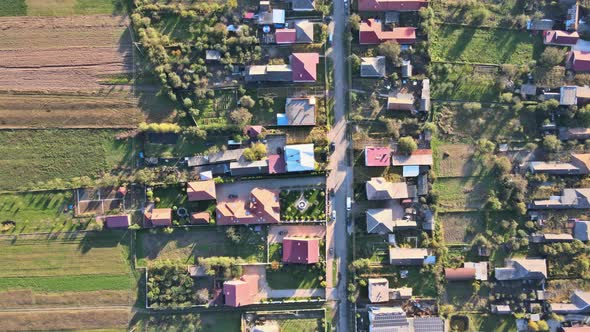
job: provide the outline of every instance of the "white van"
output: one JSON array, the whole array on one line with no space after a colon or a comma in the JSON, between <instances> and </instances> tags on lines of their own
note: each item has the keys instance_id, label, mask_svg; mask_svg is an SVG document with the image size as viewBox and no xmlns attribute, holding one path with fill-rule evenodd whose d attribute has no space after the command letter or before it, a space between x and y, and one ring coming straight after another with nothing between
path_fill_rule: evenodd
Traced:
<instances>
[{"instance_id":1,"label":"white van","mask_svg":"<svg viewBox=\"0 0 590 332\"><path fill-rule=\"evenodd\" d=\"M346 202L346 207L347 211L350 211L351 210L351 206L352 200L351 202L351 197L347 197Z\"/></svg>"}]
</instances>

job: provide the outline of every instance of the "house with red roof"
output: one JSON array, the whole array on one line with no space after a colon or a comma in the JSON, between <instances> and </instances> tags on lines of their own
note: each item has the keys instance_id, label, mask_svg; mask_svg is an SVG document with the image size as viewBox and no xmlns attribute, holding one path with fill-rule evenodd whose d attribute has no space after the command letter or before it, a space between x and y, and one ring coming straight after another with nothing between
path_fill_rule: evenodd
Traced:
<instances>
[{"instance_id":1,"label":"house with red roof","mask_svg":"<svg viewBox=\"0 0 590 332\"><path fill-rule=\"evenodd\" d=\"M394 28L389 31L384 31L383 26L381 21L377 19L369 19L361 22L359 32L359 43L362 45L371 45L380 44L387 41L395 41L400 44L405 45L415 44L416 40L416 28L410 27L404 27Z\"/></svg>"},{"instance_id":2,"label":"house with red roof","mask_svg":"<svg viewBox=\"0 0 590 332\"><path fill-rule=\"evenodd\" d=\"M286 173L286 164L285 160L282 155L278 154L271 154L273 155L268 155L268 162L269 174L279 174Z\"/></svg>"},{"instance_id":3,"label":"house with red roof","mask_svg":"<svg viewBox=\"0 0 590 332\"><path fill-rule=\"evenodd\" d=\"M281 29L276 29L275 34L275 42L278 44L289 44L296 43L297 38L296 37L296 30L294 29L290 29L285 28Z\"/></svg>"},{"instance_id":4,"label":"house with red roof","mask_svg":"<svg viewBox=\"0 0 590 332\"><path fill-rule=\"evenodd\" d=\"M421 9L419 8L427 7L428 3L428 0L358 0L358 10L361 11L417 11Z\"/></svg>"},{"instance_id":5,"label":"house with red roof","mask_svg":"<svg viewBox=\"0 0 590 332\"><path fill-rule=\"evenodd\" d=\"M280 222L280 209L279 194L277 191L261 188L254 188L250 193L250 198L246 201L239 199L222 202L217 203L216 212L217 217L216 221L218 225L263 224L275 224Z\"/></svg>"},{"instance_id":6,"label":"house with red roof","mask_svg":"<svg viewBox=\"0 0 590 332\"><path fill-rule=\"evenodd\" d=\"M308 264L314 264L319 262L319 238L309 238L287 237L283 238L283 252L282 261L285 263Z\"/></svg>"},{"instance_id":7,"label":"house with red roof","mask_svg":"<svg viewBox=\"0 0 590 332\"><path fill-rule=\"evenodd\" d=\"M297 21L293 23L293 28L281 28L275 30L275 43L278 44L310 43L313 43L314 31L314 23L307 20L303 20L301 21Z\"/></svg>"},{"instance_id":8,"label":"house with red roof","mask_svg":"<svg viewBox=\"0 0 590 332\"><path fill-rule=\"evenodd\" d=\"M257 138L264 130L265 129L263 126L257 125L247 125L244 129L243 131L244 135L245 135L253 139Z\"/></svg>"},{"instance_id":9,"label":"house with red roof","mask_svg":"<svg viewBox=\"0 0 590 332\"><path fill-rule=\"evenodd\" d=\"M128 228L130 224L130 222L129 215L109 215L111 216L106 216L104 219L104 225L105 227L110 229L117 228Z\"/></svg>"},{"instance_id":10,"label":"house with red roof","mask_svg":"<svg viewBox=\"0 0 590 332\"><path fill-rule=\"evenodd\" d=\"M164 227L172 225L172 209L168 208L161 208L157 209L153 208L148 210L144 212L144 221L146 221L146 224L153 226L153 227L162 226Z\"/></svg>"},{"instance_id":11,"label":"house with red roof","mask_svg":"<svg viewBox=\"0 0 590 332\"><path fill-rule=\"evenodd\" d=\"M258 276L250 275L243 275L240 279L225 281L223 285L224 304L233 307L239 307L256 303L256 296L258 292Z\"/></svg>"},{"instance_id":12,"label":"house with red roof","mask_svg":"<svg viewBox=\"0 0 590 332\"><path fill-rule=\"evenodd\" d=\"M568 60L567 62L571 69L577 72L590 72L590 52L580 51L575 50L568 53Z\"/></svg>"},{"instance_id":13,"label":"house with red roof","mask_svg":"<svg viewBox=\"0 0 590 332\"><path fill-rule=\"evenodd\" d=\"M201 212L194 212L190 214L190 223L193 225L205 225L209 224L210 218L210 213L205 211Z\"/></svg>"},{"instance_id":14,"label":"house with red roof","mask_svg":"<svg viewBox=\"0 0 590 332\"><path fill-rule=\"evenodd\" d=\"M391 149L388 147L377 147L367 146L365 149L365 165L371 167L385 167L390 165L391 161Z\"/></svg>"},{"instance_id":15,"label":"house with red roof","mask_svg":"<svg viewBox=\"0 0 590 332\"><path fill-rule=\"evenodd\" d=\"M211 180L188 182L187 185L187 195L189 201L193 201L216 200L216 194L215 183L211 178Z\"/></svg>"},{"instance_id":16,"label":"house with red roof","mask_svg":"<svg viewBox=\"0 0 590 332\"><path fill-rule=\"evenodd\" d=\"M292 78L293 82L315 82L317 79L317 66L319 63L319 53L293 53L290 57L290 61L292 72Z\"/></svg>"},{"instance_id":17,"label":"house with red roof","mask_svg":"<svg viewBox=\"0 0 590 332\"><path fill-rule=\"evenodd\" d=\"M576 44L579 39L579 35L577 31L570 32L566 31L558 30L549 30L543 32L544 42L546 45L565 46L572 46Z\"/></svg>"}]
</instances>

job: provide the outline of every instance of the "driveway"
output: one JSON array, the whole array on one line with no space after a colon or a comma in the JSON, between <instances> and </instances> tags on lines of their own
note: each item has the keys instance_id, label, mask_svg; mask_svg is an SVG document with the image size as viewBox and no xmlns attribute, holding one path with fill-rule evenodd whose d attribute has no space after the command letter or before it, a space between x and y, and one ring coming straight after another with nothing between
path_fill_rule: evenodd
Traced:
<instances>
[{"instance_id":1,"label":"driveway","mask_svg":"<svg viewBox=\"0 0 590 332\"><path fill-rule=\"evenodd\" d=\"M229 201L229 194L237 195L238 198L242 200L248 200L251 190L256 187L264 188L274 190L278 190L292 188L317 187L325 185L326 181L326 178L322 176L315 176L313 177L279 178L277 179L267 179L244 181L216 185L216 196L218 202Z\"/></svg>"},{"instance_id":2,"label":"driveway","mask_svg":"<svg viewBox=\"0 0 590 332\"><path fill-rule=\"evenodd\" d=\"M269 227L268 234L268 243L282 243L284 237L289 236L312 237L324 238L326 234L326 227L323 225L291 225L293 226L286 225L282 225L278 226L274 225ZM286 234L280 235L281 232L286 232Z\"/></svg>"}]
</instances>

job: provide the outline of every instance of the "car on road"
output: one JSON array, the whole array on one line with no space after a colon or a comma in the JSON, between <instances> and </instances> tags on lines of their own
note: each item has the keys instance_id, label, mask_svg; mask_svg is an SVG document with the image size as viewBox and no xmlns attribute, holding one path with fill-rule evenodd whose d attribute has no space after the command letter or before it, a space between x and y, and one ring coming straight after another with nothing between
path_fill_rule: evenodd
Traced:
<instances>
[{"instance_id":1,"label":"car on road","mask_svg":"<svg viewBox=\"0 0 590 332\"><path fill-rule=\"evenodd\" d=\"M329 193L330 197L334 197L334 190L332 187L329 191Z\"/></svg>"},{"instance_id":2,"label":"car on road","mask_svg":"<svg viewBox=\"0 0 590 332\"><path fill-rule=\"evenodd\" d=\"M351 209L352 201L350 196L349 195L346 199L346 207L347 211L350 211Z\"/></svg>"},{"instance_id":3,"label":"car on road","mask_svg":"<svg viewBox=\"0 0 590 332\"><path fill-rule=\"evenodd\" d=\"M330 152L334 152L335 150L335 144L336 143L332 142L330 144Z\"/></svg>"},{"instance_id":4,"label":"car on road","mask_svg":"<svg viewBox=\"0 0 590 332\"><path fill-rule=\"evenodd\" d=\"M287 235L288 233L288 231L284 230L285 231L279 231L278 234L279 235L283 236L281 235Z\"/></svg>"},{"instance_id":5,"label":"car on road","mask_svg":"<svg viewBox=\"0 0 590 332\"><path fill-rule=\"evenodd\" d=\"M336 210L332 210L331 220L334 221L336 220Z\"/></svg>"},{"instance_id":6,"label":"car on road","mask_svg":"<svg viewBox=\"0 0 590 332\"><path fill-rule=\"evenodd\" d=\"M238 196L235 194L229 194L228 197L230 199L236 199Z\"/></svg>"},{"instance_id":7,"label":"car on road","mask_svg":"<svg viewBox=\"0 0 590 332\"><path fill-rule=\"evenodd\" d=\"M329 248L329 255L333 255L334 253L334 249L333 248Z\"/></svg>"}]
</instances>

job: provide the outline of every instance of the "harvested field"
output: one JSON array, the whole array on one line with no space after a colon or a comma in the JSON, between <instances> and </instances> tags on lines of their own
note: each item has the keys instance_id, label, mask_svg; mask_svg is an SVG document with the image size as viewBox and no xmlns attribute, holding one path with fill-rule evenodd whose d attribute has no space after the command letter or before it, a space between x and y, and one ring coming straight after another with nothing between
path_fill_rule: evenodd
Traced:
<instances>
[{"instance_id":1,"label":"harvested field","mask_svg":"<svg viewBox=\"0 0 590 332\"><path fill-rule=\"evenodd\" d=\"M473 158L474 150L472 146L467 144L442 144L437 147L436 152L438 161L437 177L455 177L476 176L481 172L480 166Z\"/></svg>"},{"instance_id":2,"label":"harvested field","mask_svg":"<svg viewBox=\"0 0 590 332\"><path fill-rule=\"evenodd\" d=\"M27 128L135 128L138 123L144 121L144 117L135 100L120 96L97 97L71 96L57 96L0 94L0 128L7 129L16 128L20 129Z\"/></svg>"},{"instance_id":3,"label":"harvested field","mask_svg":"<svg viewBox=\"0 0 590 332\"><path fill-rule=\"evenodd\" d=\"M118 16L99 15L93 16L59 17L6 17L0 19L0 28L3 32L3 37L0 43L0 90L23 91L97 91L106 89L99 81L100 77L130 72L132 67L131 39L127 32L128 19Z\"/></svg>"},{"instance_id":4,"label":"harvested field","mask_svg":"<svg viewBox=\"0 0 590 332\"><path fill-rule=\"evenodd\" d=\"M63 306L96 306L119 305L131 305L133 301L133 294L127 290L118 291L114 290L93 291L83 292L69 292L51 293L35 292L31 290L12 290L10 291L0 292L0 308L54 307Z\"/></svg>"},{"instance_id":5,"label":"harvested field","mask_svg":"<svg viewBox=\"0 0 590 332\"><path fill-rule=\"evenodd\" d=\"M94 308L90 310L55 310L28 312L4 312L0 313L0 321L2 321L2 330L7 331L70 330L112 329L126 329L132 316L130 309L106 309Z\"/></svg>"}]
</instances>

